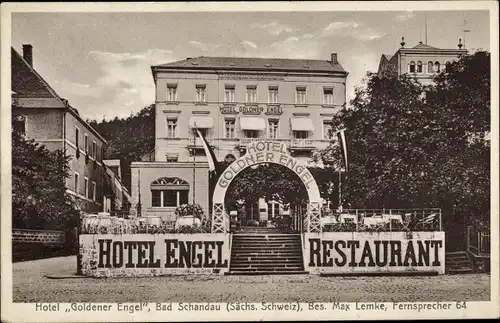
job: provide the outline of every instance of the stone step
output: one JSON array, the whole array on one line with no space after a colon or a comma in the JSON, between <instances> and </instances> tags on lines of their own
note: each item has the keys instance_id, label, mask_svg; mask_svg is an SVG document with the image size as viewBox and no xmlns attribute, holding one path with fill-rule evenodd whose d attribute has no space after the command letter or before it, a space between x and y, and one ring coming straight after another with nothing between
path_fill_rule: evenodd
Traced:
<instances>
[{"instance_id":1,"label":"stone step","mask_svg":"<svg viewBox=\"0 0 500 323\"><path fill-rule=\"evenodd\" d=\"M254 259L249 261L250 260L244 259L231 259L231 266L239 264L246 264L244 265L253 264L272 264L270 265L279 264L300 263L302 263L302 259L298 258L292 259L286 258L282 258L280 259L258 260Z\"/></svg>"},{"instance_id":2,"label":"stone step","mask_svg":"<svg viewBox=\"0 0 500 323\"><path fill-rule=\"evenodd\" d=\"M225 275L298 275L309 274L309 272L301 270L295 271L290 270L270 271L260 270L262 271L230 271L225 273Z\"/></svg>"},{"instance_id":3,"label":"stone step","mask_svg":"<svg viewBox=\"0 0 500 323\"><path fill-rule=\"evenodd\" d=\"M446 266L459 266L465 264L469 264L472 262L468 259L464 259L464 260L445 261Z\"/></svg>"},{"instance_id":4,"label":"stone step","mask_svg":"<svg viewBox=\"0 0 500 323\"><path fill-rule=\"evenodd\" d=\"M262 268L267 270L272 269L276 269L280 268L281 269L286 268L303 269L303 267L301 263L297 263L277 264L259 264L250 263L246 264L231 264L231 270L242 269L249 269Z\"/></svg>"},{"instance_id":5,"label":"stone step","mask_svg":"<svg viewBox=\"0 0 500 323\"><path fill-rule=\"evenodd\" d=\"M296 271L300 271L304 270L303 268L299 267L279 268L256 267L255 267L251 268L231 268L230 271L233 272L252 272L265 271L272 272L279 271L283 272Z\"/></svg>"},{"instance_id":6,"label":"stone step","mask_svg":"<svg viewBox=\"0 0 500 323\"><path fill-rule=\"evenodd\" d=\"M265 255L256 255L252 256L247 256L249 257L241 256L235 256L231 257L231 262L235 261L258 262L274 262L279 260L281 261L285 261L292 260L303 261L302 256L298 255L290 255L277 257L273 255L269 256Z\"/></svg>"},{"instance_id":7,"label":"stone step","mask_svg":"<svg viewBox=\"0 0 500 323\"><path fill-rule=\"evenodd\" d=\"M450 274L460 274L469 273L473 273L473 268L471 267L464 267L462 268L448 268L447 271Z\"/></svg>"}]
</instances>

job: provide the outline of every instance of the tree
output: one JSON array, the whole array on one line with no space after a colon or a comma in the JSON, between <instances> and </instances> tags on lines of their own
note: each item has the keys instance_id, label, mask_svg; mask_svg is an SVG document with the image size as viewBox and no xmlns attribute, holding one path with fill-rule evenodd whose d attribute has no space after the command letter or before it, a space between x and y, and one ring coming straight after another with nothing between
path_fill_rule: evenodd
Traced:
<instances>
[{"instance_id":1,"label":"tree","mask_svg":"<svg viewBox=\"0 0 500 323\"><path fill-rule=\"evenodd\" d=\"M12 134L12 224L14 228L29 229L64 229L76 226L79 214L74 203L66 192L66 179L69 175L69 158L62 150L50 151L31 140L27 140L15 130Z\"/></svg>"},{"instance_id":2,"label":"tree","mask_svg":"<svg viewBox=\"0 0 500 323\"><path fill-rule=\"evenodd\" d=\"M104 119L99 122L95 120L88 120L88 123L102 135L108 142L109 146L106 152L106 159L120 159L120 163L122 171L122 181L129 191L131 190L130 163L134 161L141 161L145 156L149 156L153 151L155 146L155 105L152 104L145 107L135 115L131 115L126 118L120 118L116 117L112 120L108 121Z\"/></svg>"},{"instance_id":3,"label":"tree","mask_svg":"<svg viewBox=\"0 0 500 323\"><path fill-rule=\"evenodd\" d=\"M449 64L444 72L437 76L433 85L424 86L408 76L388 77L370 76L365 87L357 89L350 109L344 108L333 120L335 126L346 128L349 163L349 170L343 183L343 201L351 203L353 207L368 208L415 208L442 207L445 226L463 229L466 224L475 219L484 225L489 221L489 144L484 135L489 129L490 104L489 53L482 52L461 57L459 61ZM341 158L338 147L333 144L319 154L324 160L328 156L337 156L335 164L338 169Z\"/></svg>"}]
</instances>

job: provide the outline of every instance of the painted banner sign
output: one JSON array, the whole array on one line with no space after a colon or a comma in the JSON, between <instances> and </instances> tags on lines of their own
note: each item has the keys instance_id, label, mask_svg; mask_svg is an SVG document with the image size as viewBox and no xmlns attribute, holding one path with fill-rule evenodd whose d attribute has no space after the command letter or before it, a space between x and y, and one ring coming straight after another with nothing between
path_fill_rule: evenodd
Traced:
<instances>
[{"instance_id":1,"label":"painted banner sign","mask_svg":"<svg viewBox=\"0 0 500 323\"><path fill-rule=\"evenodd\" d=\"M443 275L445 271L445 255L444 232L332 232L320 234L308 233L304 235L304 263L306 270L312 273L327 273L332 274L359 273L403 272L407 271L436 272Z\"/></svg>"},{"instance_id":2,"label":"painted banner sign","mask_svg":"<svg viewBox=\"0 0 500 323\"><path fill-rule=\"evenodd\" d=\"M88 235L80 235L80 250L82 265L82 274L89 276L101 277L124 276L152 276L170 274L202 273L211 274L222 274L228 270L228 263L230 255L229 244L229 235L223 234L126 234L122 235L110 234L102 234Z\"/></svg>"}]
</instances>

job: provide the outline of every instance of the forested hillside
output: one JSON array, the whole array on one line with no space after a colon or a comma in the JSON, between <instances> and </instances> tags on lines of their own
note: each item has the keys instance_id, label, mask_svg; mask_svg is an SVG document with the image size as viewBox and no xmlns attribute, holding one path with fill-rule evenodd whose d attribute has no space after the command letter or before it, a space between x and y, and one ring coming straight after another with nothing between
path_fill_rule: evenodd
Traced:
<instances>
[{"instance_id":1,"label":"forested hillside","mask_svg":"<svg viewBox=\"0 0 500 323\"><path fill-rule=\"evenodd\" d=\"M149 154L154 150L155 116L155 105L151 104L143 109L139 112L126 118L120 118L116 117L111 120L87 120L87 122L103 136L107 141L109 145L106 151L105 159L121 159L122 177L123 182L130 191L130 164L134 161L139 161L143 158L148 158Z\"/></svg>"}]
</instances>

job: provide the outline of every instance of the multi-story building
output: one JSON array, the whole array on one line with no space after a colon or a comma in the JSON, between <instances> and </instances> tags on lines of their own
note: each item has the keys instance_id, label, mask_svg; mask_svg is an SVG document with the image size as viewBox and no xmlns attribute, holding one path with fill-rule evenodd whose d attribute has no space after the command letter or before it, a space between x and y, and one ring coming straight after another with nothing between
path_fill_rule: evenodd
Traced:
<instances>
[{"instance_id":1,"label":"multi-story building","mask_svg":"<svg viewBox=\"0 0 500 323\"><path fill-rule=\"evenodd\" d=\"M140 190L142 211L146 215L163 215L172 213L176 206L194 199L208 212L208 168L202 143L192 129L197 126L213 148L218 161L233 160L245 153L247 145L254 141L269 140L285 142L293 156L308 165L315 150L325 148L331 140L332 117L346 103L346 78L348 74L338 62L336 53L332 53L329 60L274 59L258 58L204 57L191 58L167 64L152 66L152 73L156 88L156 113L154 162L132 163L132 192L133 204L137 205ZM197 172L192 172L195 163Z\"/></svg>"},{"instance_id":2,"label":"multi-story building","mask_svg":"<svg viewBox=\"0 0 500 323\"><path fill-rule=\"evenodd\" d=\"M103 179L105 175L102 162L107 142L93 128L84 121L75 108L71 107L67 100L60 97L54 90L36 71L33 66L32 45L23 45L23 57L15 50L11 48L12 84L12 107L20 118L13 120L17 129L24 134L26 138L33 139L40 144L51 150L62 149L72 157L69 163L70 167L70 175L66 182L67 192L75 197L81 209L86 212L100 212L103 208Z\"/></svg>"},{"instance_id":3,"label":"multi-story building","mask_svg":"<svg viewBox=\"0 0 500 323\"><path fill-rule=\"evenodd\" d=\"M457 59L462 55L466 54L467 50L462 48L461 40L459 40L458 49L442 49L430 46L421 42L412 48L405 48L404 36L401 43L401 48L397 50L394 55L382 54L379 64L378 71L378 75L397 75L408 74L413 76L421 83L425 85L431 83L434 76L444 70L447 64Z\"/></svg>"},{"instance_id":4,"label":"multi-story building","mask_svg":"<svg viewBox=\"0 0 500 323\"><path fill-rule=\"evenodd\" d=\"M131 201L131 197L128 190L122 181L121 176L121 171L120 160L113 159L115 160L103 160L106 174L109 180L110 191L104 193L103 206L103 211L111 214L128 213L130 207Z\"/></svg>"}]
</instances>

